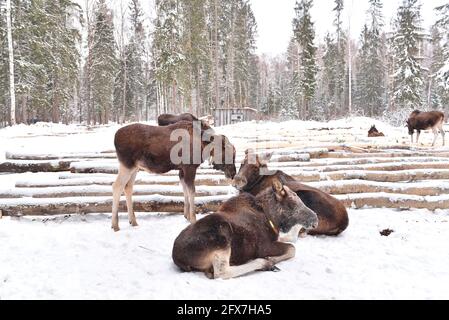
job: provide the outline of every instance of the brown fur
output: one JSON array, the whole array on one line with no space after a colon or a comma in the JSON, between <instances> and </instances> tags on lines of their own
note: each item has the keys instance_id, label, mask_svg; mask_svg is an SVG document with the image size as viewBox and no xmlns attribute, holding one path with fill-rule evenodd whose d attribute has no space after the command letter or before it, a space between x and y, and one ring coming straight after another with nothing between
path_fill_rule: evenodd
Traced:
<instances>
[{"instance_id":1,"label":"brown fur","mask_svg":"<svg viewBox=\"0 0 449 320\"><path fill-rule=\"evenodd\" d=\"M412 113L407 121L407 125L411 139L412 144L413 142L413 136L416 129L417 133L417 138L416 142L419 143L419 138L422 131L428 130L432 130L435 136L432 146L434 146L436 142L438 135L439 130L441 134L443 139L443 147L445 144L445 133L443 128L445 120L445 116L443 112L434 111L430 112L422 112L417 110Z\"/></svg>"},{"instance_id":2,"label":"brown fur","mask_svg":"<svg viewBox=\"0 0 449 320\"><path fill-rule=\"evenodd\" d=\"M175 241L172 254L173 260L182 271L201 271L212 277L225 279L234 277L258 270L270 269L278 262L291 258L294 253L294 246L278 242L279 236L278 230L288 231L295 225L299 223L314 227L318 221L315 213L302 204L297 195L288 188L281 185L279 181L273 181L272 185L256 197L245 193L226 201L217 212L206 217L184 230ZM270 225L271 220L274 228Z\"/></svg>"},{"instance_id":3,"label":"brown fur","mask_svg":"<svg viewBox=\"0 0 449 320\"><path fill-rule=\"evenodd\" d=\"M183 114L178 115L168 114L163 114L158 117L158 125L161 126L167 126L183 121L193 122L194 121L199 121L198 118L193 115L189 113L185 113Z\"/></svg>"},{"instance_id":4,"label":"brown fur","mask_svg":"<svg viewBox=\"0 0 449 320\"><path fill-rule=\"evenodd\" d=\"M374 126L372 126L368 133L368 137L370 138L377 137L385 137L385 135L381 132L379 132L377 128Z\"/></svg>"},{"instance_id":5,"label":"brown fur","mask_svg":"<svg viewBox=\"0 0 449 320\"><path fill-rule=\"evenodd\" d=\"M349 219L347 211L345 207L341 202L330 195L319 190L300 183L290 176L281 171L273 172L268 172L267 162L272 155L268 155L264 158L259 156L255 156L256 164L249 164L249 158L253 151L249 151L241 167L239 172L234 179L234 185L243 192L248 192L253 195L257 195L275 180L279 180L295 192L300 197L304 204L317 213L319 221L318 227L313 230L309 231L309 234L316 235L337 236L347 229L349 223ZM269 173L262 176L261 172Z\"/></svg>"},{"instance_id":6,"label":"brown fur","mask_svg":"<svg viewBox=\"0 0 449 320\"><path fill-rule=\"evenodd\" d=\"M128 211L130 222L133 226L137 225L134 213L132 209L132 191L137 172L143 170L154 173L161 174L166 173L172 170L179 170L179 174L185 197L184 215L192 222L196 221L194 209L195 181L196 172L201 163L193 163L193 156L190 163L174 164L170 158L171 149L179 142L169 141L173 131L182 129L189 133L190 137L190 153L192 156L193 146L193 139L194 125L190 122L182 121L175 124L164 127L157 127L140 124L136 124L125 127L118 130L115 136L115 142L116 151L120 164L119 174L116 181L113 186L114 201L113 204L113 229L118 232L118 205L121 195L124 191L127 198ZM212 163L215 169L224 171L227 177L232 179L236 173L235 164L235 148L231 145L226 137L221 136L223 142L220 147L222 152L221 157L224 159L218 159L214 152L212 156ZM226 150L232 151L232 164L222 164L226 155ZM207 146L210 142L202 142L201 147L201 152ZM211 142L215 141L220 136L211 136ZM200 159L203 162L208 159Z\"/></svg>"}]
</instances>

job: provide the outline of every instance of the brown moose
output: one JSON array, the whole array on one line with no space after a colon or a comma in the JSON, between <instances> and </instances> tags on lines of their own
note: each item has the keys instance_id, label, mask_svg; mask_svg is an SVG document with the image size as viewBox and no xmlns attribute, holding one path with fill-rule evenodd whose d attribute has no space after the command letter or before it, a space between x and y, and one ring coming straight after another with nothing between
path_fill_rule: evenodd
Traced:
<instances>
[{"instance_id":1,"label":"brown moose","mask_svg":"<svg viewBox=\"0 0 449 320\"><path fill-rule=\"evenodd\" d=\"M118 213L121 194L125 191L129 221L132 226L137 226L136 218L133 209L132 199L133 187L138 171L143 170L154 173L161 174L174 170L178 170L181 184L183 188L185 201L184 206L184 215L192 223L196 221L194 198L195 194L195 178L198 167L206 160L210 158L213 168L224 172L227 178L232 179L236 174L235 161L235 148L225 136L212 135L202 141L201 137L211 133L201 129L199 125L186 121L182 121L165 127L158 127L139 124L135 124L119 129L115 136L115 146L118 159L120 164L118 176L113 186L112 228L119 232ZM182 150L189 155L183 154L181 161L172 161L173 150L180 142L172 141L172 135L177 132L183 132L188 151ZM199 138L198 145L194 144L195 139L194 133L198 134Z\"/></svg>"},{"instance_id":2,"label":"brown moose","mask_svg":"<svg viewBox=\"0 0 449 320\"><path fill-rule=\"evenodd\" d=\"M434 111L430 112L422 112L417 110L412 113L407 121L407 125L411 138L411 142L413 145L413 136L416 129L417 133L416 143L418 144L421 132L427 130L432 130L434 134L434 140L432 146L435 146L438 136L438 130L441 134L443 139L443 147L445 144L445 132L443 127L445 120L445 116L443 112Z\"/></svg>"},{"instance_id":3,"label":"brown moose","mask_svg":"<svg viewBox=\"0 0 449 320\"><path fill-rule=\"evenodd\" d=\"M245 275L255 271L265 271L272 270L277 263L293 258L295 254L295 246L279 241L279 231L288 232L298 224L307 228L316 227L318 220L316 214L304 205L296 194L277 180L273 180L270 186L255 196L244 193L225 202L217 212L200 220L183 231L175 241L172 253L173 262L182 270L188 272L196 271L203 272L210 278L228 279Z\"/></svg>"},{"instance_id":4,"label":"brown moose","mask_svg":"<svg viewBox=\"0 0 449 320\"><path fill-rule=\"evenodd\" d=\"M384 133L378 131L378 130L374 124L368 132L368 136L369 138L380 137L385 137Z\"/></svg>"},{"instance_id":5,"label":"brown moose","mask_svg":"<svg viewBox=\"0 0 449 320\"><path fill-rule=\"evenodd\" d=\"M198 118L193 115L189 113L184 113L179 115L169 114L163 114L158 117L158 125L161 126L166 126L177 123L181 121L186 121L190 122L199 121Z\"/></svg>"},{"instance_id":6,"label":"brown moose","mask_svg":"<svg viewBox=\"0 0 449 320\"><path fill-rule=\"evenodd\" d=\"M253 195L257 195L261 192L275 180L279 180L295 192L299 196L303 203L317 214L319 221L317 228L309 231L308 234L313 235L337 236L347 229L349 222L348 214L346 208L340 201L329 195L319 190L300 183L290 176L281 171L272 171L270 172L267 165L273 154L258 155L252 150L248 150L244 161L238 173L234 179L233 184L240 192L247 192ZM290 242L296 242L301 229L293 230L290 234L285 237L285 241Z\"/></svg>"}]
</instances>

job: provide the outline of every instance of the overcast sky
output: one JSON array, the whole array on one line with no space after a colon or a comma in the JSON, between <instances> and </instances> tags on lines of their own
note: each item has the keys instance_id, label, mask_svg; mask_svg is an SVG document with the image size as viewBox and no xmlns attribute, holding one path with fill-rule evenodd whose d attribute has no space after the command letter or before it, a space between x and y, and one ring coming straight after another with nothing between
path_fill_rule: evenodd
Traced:
<instances>
[{"instance_id":1,"label":"overcast sky","mask_svg":"<svg viewBox=\"0 0 449 320\"><path fill-rule=\"evenodd\" d=\"M294 16L294 9L296 0L250 0L258 25L258 37L257 41L258 53L262 54L277 55L285 52L289 41L292 35L292 20ZM317 35L321 40L328 30L332 30L332 24L334 17L332 10L334 7L334 0L315 0L312 12L312 18L315 24ZM368 8L368 0L345 0L345 9L344 18L345 28L348 28L349 23L349 12L352 11L351 34L357 39L365 22L366 12ZM436 15L435 16L434 8L442 4L449 2L449 0L421 0L423 12L424 26L428 28L434 23ZM396 15L397 9L402 0L384 0L384 7L385 21L388 28L392 18Z\"/></svg>"}]
</instances>

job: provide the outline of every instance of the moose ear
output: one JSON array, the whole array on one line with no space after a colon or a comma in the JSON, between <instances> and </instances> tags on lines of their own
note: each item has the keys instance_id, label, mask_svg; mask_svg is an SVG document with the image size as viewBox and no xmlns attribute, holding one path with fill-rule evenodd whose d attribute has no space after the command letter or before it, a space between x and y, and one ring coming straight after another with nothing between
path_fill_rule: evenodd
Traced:
<instances>
[{"instance_id":1,"label":"moose ear","mask_svg":"<svg viewBox=\"0 0 449 320\"><path fill-rule=\"evenodd\" d=\"M269 152L271 153L268 153L258 156L258 161L261 166L267 166L271 159L273 155L273 152Z\"/></svg>"},{"instance_id":2,"label":"moose ear","mask_svg":"<svg viewBox=\"0 0 449 320\"><path fill-rule=\"evenodd\" d=\"M272 186L273 190L276 194L277 197L281 197L282 198L286 196L286 193L283 184L277 179L276 178L273 182Z\"/></svg>"}]
</instances>

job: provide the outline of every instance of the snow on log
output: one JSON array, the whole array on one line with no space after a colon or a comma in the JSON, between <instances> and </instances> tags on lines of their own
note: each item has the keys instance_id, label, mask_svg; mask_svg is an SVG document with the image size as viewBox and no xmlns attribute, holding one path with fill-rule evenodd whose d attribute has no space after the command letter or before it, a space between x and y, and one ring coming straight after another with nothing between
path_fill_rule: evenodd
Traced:
<instances>
[{"instance_id":1,"label":"snow on log","mask_svg":"<svg viewBox=\"0 0 449 320\"><path fill-rule=\"evenodd\" d=\"M18 180L15 186L18 188L42 188L64 186L78 186L93 185L112 186L112 185L116 178L115 176L101 178L97 177L90 178L60 179L49 181L38 181ZM137 176L136 185L180 185L179 177L175 176L154 175L154 176L146 175L142 177ZM196 177L195 181L197 185L214 186L227 186L231 185L231 181L220 175L200 175Z\"/></svg>"},{"instance_id":2,"label":"snow on log","mask_svg":"<svg viewBox=\"0 0 449 320\"><path fill-rule=\"evenodd\" d=\"M26 160L30 161L43 160L47 161L51 160L76 159L80 160L81 159L116 159L116 155L114 151L114 153L64 153L56 155L57 154L36 154L18 153L6 152L6 159L11 160Z\"/></svg>"},{"instance_id":3,"label":"snow on log","mask_svg":"<svg viewBox=\"0 0 449 320\"><path fill-rule=\"evenodd\" d=\"M430 163L413 162L409 163L392 163L357 165L351 165L316 167L305 167L304 170L323 172L350 171L360 170L373 171L385 171L389 172L396 171L417 170L422 169L445 169L449 168L449 160L448 162ZM295 168L284 168L285 171L292 170Z\"/></svg>"},{"instance_id":4,"label":"snow on log","mask_svg":"<svg viewBox=\"0 0 449 320\"><path fill-rule=\"evenodd\" d=\"M16 160L10 161L0 162L0 172L17 173L34 172L32 173L43 172L53 172L68 171L70 167L70 161L59 161L55 160L49 161L33 161Z\"/></svg>"},{"instance_id":5,"label":"snow on log","mask_svg":"<svg viewBox=\"0 0 449 320\"><path fill-rule=\"evenodd\" d=\"M392 193L412 195L423 196L436 196L449 194L449 182L443 182L437 183L432 181L428 181L415 183L395 183L377 182L357 180L350 181L326 181L311 183L309 185L330 194L335 195L355 194L366 193Z\"/></svg>"},{"instance_id":6,"label":"snow on log","mask_svg":"<svg viewBox=\"0 0 449 320\"><path fill-rule=\"evenodd\" d=\"M408 209L427 209L433 211L440 209L441 210L449 209L449 195L439 196L429 196L425 197L419 196L396 194L382 193L370 193L366 194L352 194L336 196L345 206L358 209L369 207L374 208Z\"/></svg>"},{"instance_id":7,"label":"snow on log","mask_svg":"<svg viewBox=\"0 0 449 320\"><path fill-rule=\"evenodd\" d=\"M8 189L0 190L0 199L17 198L31 197L34 198L53 198L76 197L85 197L112 196L112 189L110 186L92 185L86 186L63 186L43 188L26 188ZM134 189L133 195L138 196L158 194L169 196L183 196L183 192L181 186L148 185L136 185ZM205 196L228 195L236 192L234 188L223 186L196 186L196 196Z\"/></svg>"},{"instance_id":8,"label":"snow on log","mask_svg":"<svg viewBox=\"0 0 449 320\"><path fill-rule=\"evenodd\" d=\"M5 216L41 216L50 215L73 214L106 213L111 212L112 204L112 197L90 197L86 198L41 199L9 199L3 200L0 204L0 208ZM137 212L150 212L181 213L184 209L184 197L169 197L157 195L151 196L139 196L133 197L134 203L134 210ZM232 196L215 196L213 197L196 197L195 201L197 212L204 213L215 211L220 207L222 203ZM126 204L125 200L120 200L120 212L126 212Z\"/></svg>"},{"instance_id":9,"label":"snow on log","mask_svg":"<svg viewBox=\"0 0 449 320\"><path fill-rule=\"evenodd\" d=\"M449 170L429 170L423 169L421 170L397 171L393 172L377 171L359 171L337 172L322 173L322 180L329 180L333 181L344 180L361 180L381 182L405 182L429 180L449 180Z\"/></svg>"},{"instance_id":10,"label":"snow on log","mask_svg":"<svg viewBox=\"0 0 449 320\"><path fill-rule=\"evenodd\" d=\"M326 157L329 158L345 159L360 158L395 158L418 157L436 157L434 156L443 157L449 157L449 153L445 153L423 152L389 152L367 153L358 153L336 152L329 152Z\"/></svg>"}]
</instances>

